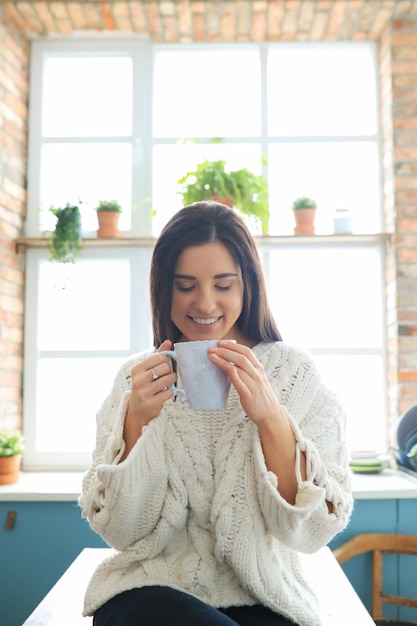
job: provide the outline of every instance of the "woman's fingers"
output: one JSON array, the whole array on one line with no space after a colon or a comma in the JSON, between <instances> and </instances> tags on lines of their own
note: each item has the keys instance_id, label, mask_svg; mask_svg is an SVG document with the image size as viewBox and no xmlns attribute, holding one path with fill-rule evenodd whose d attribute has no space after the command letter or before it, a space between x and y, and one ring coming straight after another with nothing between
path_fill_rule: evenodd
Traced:
<instances>
[{"instance_id":1,"label":"woman's fingers","mask_svg":"<svg viewBox=\"0 0 417 626\"><path fill-rule=\"evenodd\" d=\"M145 360L138 363L131 369L132 379L131 387L132 391L131 400L131 405L135 413L150 419L156 417L160 412L165 402L172 397L172 392L169 388L176 380L176 375L171 368L167 358L157 351ZM162 343L159 350L169 349L172 343L168 340Z\"/></svg>"},{"instance_id":2,"label":"woman's fingers","mask_svg":"<svg viewBox=\"0 0 417 626\"><path fill-rule=\"evenodd\" d=\"M242 406L248 416L253 422L257 423L268 417L277 413L279 409L279 403L273 392L263 367L250 348L225 340L219 342L218 346L210 349L210 360L223 370L229 373L232 383L239 395Z\"/></svg>"},{"instance_id":3,"label":"woman's fingers","mask_svg":"<svg viewBox=\"0 0 417 626\"><path fill-rule=\"evenodd\" d=\"M210 359L222 369L228 371L234 366L246 372L249 376L253 375L255 369L263 369L253 352L250 348L227 340L222 340L218 342L218 346L210 347L209 350Z\"/></svg>"}]
</instances>

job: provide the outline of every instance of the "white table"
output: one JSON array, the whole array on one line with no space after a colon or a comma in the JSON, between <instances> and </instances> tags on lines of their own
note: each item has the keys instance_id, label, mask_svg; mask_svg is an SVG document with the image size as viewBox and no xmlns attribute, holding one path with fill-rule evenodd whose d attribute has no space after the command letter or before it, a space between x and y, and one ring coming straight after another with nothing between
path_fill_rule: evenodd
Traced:
<instances>
[{"instance_id":1,"label":"white table","mask_svg":"<svg viewBox=\"0 0 417 626\"><path fill-rule=\"evenodd\" d=\"M322 626L375 626L374 622L331 552L326 546L313 555L301 555L306 577L319 598L322 617ZM83 618L81 614L84 594L88 582L96 566L106 557L112 553L111 548L84 549L24 623L23 626L90 626L93 618Z\"/></svg>"}]
</instances>

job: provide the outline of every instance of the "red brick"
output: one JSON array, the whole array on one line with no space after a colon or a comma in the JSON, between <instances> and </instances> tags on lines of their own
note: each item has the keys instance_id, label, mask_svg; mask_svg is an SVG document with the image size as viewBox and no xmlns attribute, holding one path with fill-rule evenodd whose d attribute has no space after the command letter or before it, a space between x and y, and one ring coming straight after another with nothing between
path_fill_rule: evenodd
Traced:
<instances>
[{"instance_id":1,"label":"red brick","mask_svg":"<svg viewBox=\"0 0 417 626\"><path fill-rule=\"evenodd\" d=\"M417 190L417 178L413 176L402 176L396 178L396 189L407 190L414 191L412 190Z\"/></svg>"},{"instance_id":2,"label":"red brick","mask_svg":"<svg viewBox=\"0 0 417 626\"><path fill-rule=\"evenodd\" d=\"M21 419L19 415L15 414L16 415L0 416L0 430L6 429L7 430L15 430L21 428Z\"/></svg>"},{"instance_id":3,"label":"red brick","mask_svg":"<svg viewBox=\"0 0 417 626\"><path fill-rule=\"evenodd\" d=\"M402 400L399 404L399 408L398 415L401 415L414 406L415 402L415 397L417 396L414 396L414 403L412 399L411 400Z\"/></svg>"},{"instance_id":4,"label":"red brick","mask_svg":"<svg viewBox=\"0 0 417 626\"><path fill-rule=\"evenodd\" d=\"M417 396L417 383L413 381L407 381L400 385L400 400L408 400L413 401L414 398L414 405L415 403L415 399ZM402 406L407 406L407 402L399 405ZM402 411L407 410L406 408Z\"/></svg>"},{"instance_id":5,"label":"red brick","mask_svg":"<svg viewBox=\"0 0 417 626\"><path fill-rule=\"evenodd\" d=\"M99 3L91 2L84 2L83 7L84 13L88 29L101 31L103 28L103 20L100 11L99 7Z\"/></svg>"},{"instance_id":6,"label":"red brick","mask_svg":"<svg viewBox=\"0 0 417 626\"><path fill-rule=\"evenodd\" d=\"M407 263L417 263L417 250L409 249L403 249L398 251L398 259L400 262Z\"/></svg>"},{"instance_id":7,"label":"red brick","mask_svg":"<svg viewBox=\"0 0 417 626\"><path fill-rule=\"evenodd\" d=\"M8 369L6 370L0 370L0 377L2 386L5 387L19 388L22 382L22 376L21 372L17 369L13 370ZM20 363L19 367L21 368L22 366Z\"/></svg>"},{"instance_id":8,"label":"red brick","mask_svg":"<svg viewBox=\"0 0 417 626\"><path fill-rule=\"evenodd\" d=\"M78 2L72 1L67 1L66 5L68 13L70 19L74 30L78 31L82 31L87 29L87 23L85 15L83 8L83 5Z\"/></svg>"},{"instance_id":9,"label":"red brick","mask_svg":"<svg viewBox=\"0 0 417 626\"><path fill-rule=\"evenodd\" d=\"M16 326L3 326L0 330L0 338L5 341L8 341L18 343L23 343L23 329Z\"/></svg>"}]
</instances>

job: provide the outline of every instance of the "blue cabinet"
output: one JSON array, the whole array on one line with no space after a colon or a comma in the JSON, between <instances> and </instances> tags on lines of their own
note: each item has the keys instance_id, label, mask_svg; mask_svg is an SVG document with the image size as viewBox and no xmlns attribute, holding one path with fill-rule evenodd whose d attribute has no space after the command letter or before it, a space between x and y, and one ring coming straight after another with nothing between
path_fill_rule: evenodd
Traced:
<instances>
[{"instance_id":1,"label":"blue cabinet","mask_svg":"<svg viewBox=\"0 0 417 626\"><path fill-rule=\"evenodd\" d=\"M84 547L102 547L106 546L99 536L90 529L88 523L82 519L79 507L73 502L0 502L0 626L20 626ZM16 514L14 526L10 531L6 528L10 513Z\"/></svg>"},{"instance_id":2,"label":"blue cabinet","mask_svg":"<svg viewBox=\"0 0 417 626\"><path fill-rule=\"evenodd\" d=\"M348 527L330 543L330 548L334 549L357 534L370 532L391 532L417 534L417 498L408 499L373 499L356 501L354 511ZM417 557L390 555L384 555L384 591L416 597L416 579ZM368 610L371 611L371 594L372 585L371 580L372 564L371 553L355 557L342 565L343 569ZM417 622L417 609L384 605L384 616L412 620Z\"/></svg>"}]
</instances>

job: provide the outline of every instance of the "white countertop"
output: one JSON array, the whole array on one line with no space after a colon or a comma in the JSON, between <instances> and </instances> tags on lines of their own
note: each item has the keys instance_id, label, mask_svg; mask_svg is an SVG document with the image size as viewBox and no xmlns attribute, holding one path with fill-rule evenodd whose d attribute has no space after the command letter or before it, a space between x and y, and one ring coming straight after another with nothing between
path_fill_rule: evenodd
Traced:
<instances>
[{"instance_id":1,"label":"white countertop","mask_svg":"<svg viewBox=\"0 0 417 626\"><path fill-rule=\"evenodd\" d=\"M65 501L76 502L80 494L83 472L22 472L18 483L11 485L0 486L0 501ZM372 499L378 499L417 498L417 478L403 472L390 469L387 469L378 474L353 474L353 492L355 500Z\"/></svg>"},{"instance_id":2,"label":"white countertop","mask_svg":"<svg viewBox=\"0 0 417 626\"><path fill-rule=\"evenodd\" d=\"M0 501L67 501L76 502L80 494L83 472L48 472L22 472L17 483L10 485L0 485Z\"/></svg>"},{"instance_id":3,"label":"white countertop","mask_svg":"<svg viewBox=\"0 0 417 626\"><path fill-rule=\"evenodd\" d=\"M300 554L301 563L307 580L316 594L320 605L322 626L374 626L374 622L340 566L327 546L312 554ZM109 548L86 548L80 554L25 622L23 626L86 626L92 625L92 618L83 618L81 614L85 589L94 570L103 559L113 554L113 550Z\"/></svg>"}]
</instances>

